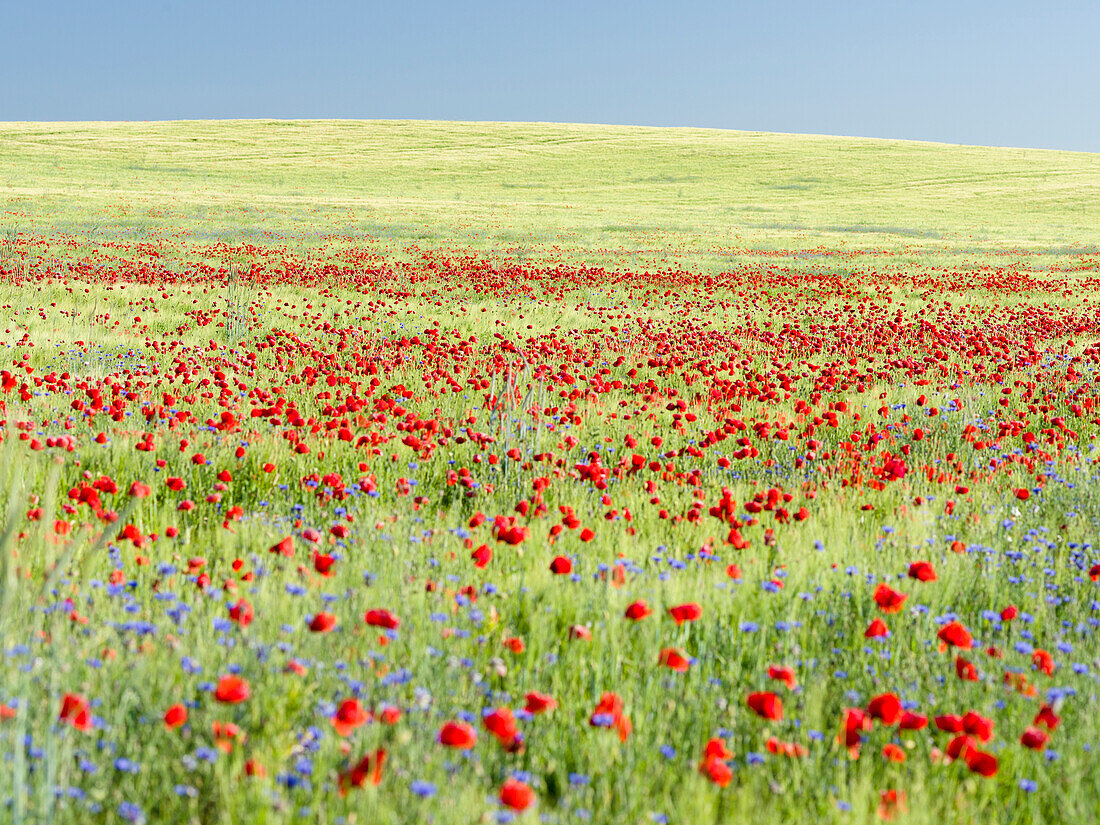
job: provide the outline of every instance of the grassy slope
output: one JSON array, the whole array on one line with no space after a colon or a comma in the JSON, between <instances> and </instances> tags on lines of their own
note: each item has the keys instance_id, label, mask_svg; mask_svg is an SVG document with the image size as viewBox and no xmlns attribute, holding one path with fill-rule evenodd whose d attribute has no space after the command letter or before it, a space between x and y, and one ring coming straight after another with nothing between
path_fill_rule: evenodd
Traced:
<instances>
[{"instance_id":1,"label":"grassy slope","mask_svg":"<svg viewBox=\"0 0 1100 825\"><path fill-rule=\"evenodd\" d=\"M707 130L578 125L369 121L0 124L0 211L6 224L37 231L190 230L200 236L239 237L242 230L306 237L321 233L369 235L396 249L411 242L541 251L553 246L595 261L622 247L655 261L689 252L694 265L720 265L723 251L763 247L898 248L917 245L924 254L1011 247L1058 253L1068 238L1090 250L1100 245L1100 154L973 147L913 142Z\"/></svg>"}]
</instances>

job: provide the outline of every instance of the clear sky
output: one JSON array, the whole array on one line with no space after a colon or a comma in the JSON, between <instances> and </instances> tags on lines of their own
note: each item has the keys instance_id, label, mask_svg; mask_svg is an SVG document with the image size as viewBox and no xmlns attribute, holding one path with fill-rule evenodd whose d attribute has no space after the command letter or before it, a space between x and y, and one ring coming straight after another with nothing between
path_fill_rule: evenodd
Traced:
<instances>
[{"instance_id":1,"label":"clear sky","mask_svg":"<svg viewBox=\"0 0 1100 825\"><path fill-rule=\"evenodd\" d=\"M0 17L0 120L126 120L192 118L388 118L544 121L687 126L919 139L948 142L1100 151L1100 2L1051 0L861 2L670 0L663 2L394 0L390 2L283 0L102 0L8 0Z\"/></svg>"}]
</instances>

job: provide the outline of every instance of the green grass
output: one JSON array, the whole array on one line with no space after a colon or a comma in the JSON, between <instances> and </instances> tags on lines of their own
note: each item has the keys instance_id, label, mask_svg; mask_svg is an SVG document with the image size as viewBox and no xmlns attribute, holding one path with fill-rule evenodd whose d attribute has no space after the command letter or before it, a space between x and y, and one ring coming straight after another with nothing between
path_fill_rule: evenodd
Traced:
<instances>
[{"instance_id":1,"label":"green grass","mask_svg":"<svg viewBox=\"0 0 1100 825\"><path fill-rule=\"evenodd\" d=\"M953 260L1001 249L1057 257L1100 248L1100 154L976 147L897 141L706 130L575 125L375 121L225 122L0 124L0 210L5 224L47 234L57 230L129 240L183 231L197 240L288 238L311 247L325 246L317 236L375 240L384 250L397 251L410 244L502 251L521 249L546 257L559 248L574 258L614 264L626 249L649 265L673 262L691 269L719 269L747 249L881 249Z\"/></svg>"}]
</instances>

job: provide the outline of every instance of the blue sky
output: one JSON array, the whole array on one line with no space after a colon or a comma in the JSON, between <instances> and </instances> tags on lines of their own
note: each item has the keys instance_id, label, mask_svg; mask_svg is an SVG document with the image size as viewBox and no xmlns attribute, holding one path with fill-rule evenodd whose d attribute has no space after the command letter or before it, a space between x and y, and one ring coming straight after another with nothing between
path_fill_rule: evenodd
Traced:
<instances>
[{"instance_id":1,"label":"blue sky","mask_svg":"<svg viewBox=\"0 0 1100 825\"><path fill-rule=\"evenodd\" d=\"M380 3L345 0L243 2L200 0L37 2L6 3L0 33L0 120L128 120L190 118L401 118L467 120L525 120L688 126L905 138L950 142L1100 151L1100 3L1092 2L809 2L727 2L707 1L610 3L561 0L462 3L410 0Z\"/></svg>"}]
</instances>

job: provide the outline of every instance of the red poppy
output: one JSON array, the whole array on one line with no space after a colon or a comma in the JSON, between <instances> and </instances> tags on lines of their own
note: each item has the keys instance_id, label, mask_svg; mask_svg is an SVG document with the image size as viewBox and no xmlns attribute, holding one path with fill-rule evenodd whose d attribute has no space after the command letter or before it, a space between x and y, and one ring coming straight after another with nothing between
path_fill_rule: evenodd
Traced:
<instances>
[{"instance_id":1,"label":"red poppy","mask_svg":"<svg viewBox=\"0 0 1100 825\"><path fill-rule=\"evenodd\" d=\"M163 718L165 728L169 730L179 727L186 723L188 716L187 708L183 705L178 703L169 707L165 712Z\"/></svg>"},{"instance_id":2,"label":"red poppy","mask_svg":"<svg viewBox=\"0 0 1100 825\"><path fill-rule=\"evenodd\" d=\"M899 698L894 693L885 693L871 699L867 709L868 715L888 726L895 724L901 716L902 710Z\"/></svg>"},{"instance_id":3,"label":"red poppy","mask_svg":"<svg viewBox=\"0 0 1100 825\"><path fill-rule=\"evenodd\" d=\"M903 749L897 745L890 742L883 747L883 755L887 760L900 763L906 761L906 755Z\"/></svg>"},{"instance_id":4,"label":"red poppy","mask_svg":"<svg viewBox=\"0 0 1100 825\"><path fill-rule=\"evenodd\" d=\"M864 633L865 638L880 638L889 636L890 632L885 623L879 618L875 618L870 624Z\"/></svg>"},{"instance_id":5,"label":"red poppy","mask_svg":"<svg viewBox=\"0 0 1100 825\"><path fill-rule=\"evenodd\" d=\"M247 600L242 598L228 608L230 620L234 622L243 628L248 626L252 622L254 614L252 606Z\"/></svg>"},{"instance_id":6,"label":"red poppy","mask_svg":"<svg viewBox=\"0 0 1100 825\"><path fill-rule=\"evenodd\" d=\"M979 677L977 669L973 663L961 656L957 656L955 662L955 668L958 678L967 681L978 681Z\"/></svg>"},{"instance_id":7,"label":"red poppy","mask_svg":"<svg viewBox=\"0 0 1100 825\"><path fill-rule=\"evenodd\" d=\"M590 629L586 626L582 625L572 625L569 630L569 639L576 640L590 641L592 637Z\"/></svg>"},{"instance_id":8,"label":"red poppy","mask_svg":"<svg viewBox=\"0 0 1100 825\"><path fill-rule=\"evenodd\" d=\"M490 562L492 558L492 551L487 545L482 544L471 553L471 557L474 561L476 567L483 570Z\"/></svg>"},{"instance_id":9,"label":"red poppy","mask_svg":"<svg viewBox=\"0 0 1100 825\"><path fill-rule=\"evenodd\" d=\"M566 575L571 573L573 569L572 561L567 557L559 555L552 560L549 568L551 572L557 575Z\"/></svg>"},{"instance_id":10,"label":"red poppy","mask_svg":"<svg viewBox=\"0 0 1100 825\"><path fill-rule=\"evenodd\" d=\"M1037 726L1042 725L1053 731L1057 729L1061 721L1061 719L1050 705L1044 704L1036 715L1033 720L1033 724Z\"/></svg>"},{"instance_id":11,"label":"red poppy","mask_svg":"<svg viewBox=\"0 0 1100 825\"><path fill-rule=\"evenodd\" d=\"M908 597L907 595L894 590L884 583L880 583L874 591L873 598L880 610L887 614L899 612Z\"/></svg>"},{"instance_id":12,"label":"red poppy","mask_svg":"<svg viewBox=\"0 0 1100 825\"><path fill-rule=\"evenodd\" d=\"M968 630L961 624L956 621L951 621L940 629L937 634L938 638L946 645L952 646L964 649L971 649L973 642L972 637Z\"/></svg>"},{"instance_id":13,"label":"red poppy","mask_svg":"<svg viewBox=\"0 0 1100 825\"><path fill-rule=\"evenodd\" d=\"M950 714L937 716L934 719L934 723L937 729L945 732L954 733L962 732L964 728L963 720L961 716Z\"/></svg>"},{"instance_id":14,"label":"red poppy","mask_svg":"<svg viewBox=\"0 0 1100 825\"><path fill-rule=\"evenodd\" d=\"M784 683L790 690L794 690L797 684L796 674L793 668L785 666L770 665L767 672L768 677Z\"/></svg>"},{"instance_id":15,"label":"red poppy","mask_svg":"<svg viewBox=\"0 0 1100 825\"><path fill-rule=\"evenodd\" d=\"M596 727L614 727L618 733L620 741L625 741L632 731L632 724L630 720L624 713L624 708L622 700L615 692L605 692L590 717L590 725Z\"/></svg>"},{"instance_id":16,"label":"red poppy","mask_svg":"<svg viewBox=\"0 0 1100 825\"><path fill-rule=\"evenodd\" d=\"M337 622L335 615L325 612L319 612L312 617L308 627L312 632L321 633L326 633L332 630L335 626Z\"/></svg>"},{"instance_id":17,"label":"red poppy","mask_svg":"<svg viewBox=\"0 0 1100 825\"><path fill-rule=\"evenodd\" d=\"M872 729L872 719L860 708L849 708L844 711L842 722L842 731L838 738L841 743L850 750L856 750L862 742L861 734Z\"/></svg>"},{"instance_id":18,"label":"red poppy","mask_svg":"<svg viewBox=\"0 0 1100 825\"><path fill-rule=\"evenodd\" d=\"M971 747L965 754L965 761L970 771L986 777L992 777L997 773L998 767L998 759L993 755Z\"/></svg>"},{"instance_id":19,"label":"red poppy","mask_svg":"<svg viewBox=\"0 0 1100 825\"><path fill-rule=\"evenodd\" d=\"M1046 746L1050 738L1048 734L1040 728L1033 726L1029 726L1025 730L1020 739L1021 744L1025 747L1034 750L1043 750Z\"/></svg>"},{"instance_id":20,"label":"red poppy","mask_svg":"<svg viewBox=\"0 0 1100 825\"><path fill-rule=\"evenodd\" d=\"M1052 675L1055 669L1055 664L1053 658L1049 652L1041 649L1036 649L1032 654L1032 660L1033 668L1047 675Z\"/></svg>"},{"instance_id":21,"label":"red poppy","mask_svg":"<svg viewBox=\"0 0 1100 825\"><path fill-rule=\"evenodd\" d=\"M963 730L967 733L973 736L983 743L988 741L992 738L994 725L993 720L982 716L970 710L963 717Z\"/></svg>"},{"instance_id":22,"label":"red poppy","mask_svg":"<svg viewBox=\"0 0 1100 825\"><path fill-rule=\"evenodd\" d=\"M685 657L681 651L673 648L665 648L660 651L658 663L667 667L677 672L687 672L690 666L690 661Z\"/></svg>"},{"instance_id":23,"label":"red poppy","mask_svg":"<svg viewBox=\"0 0 1100 825\"><path fill-rule=\"evenodd\" d=\"M382 778L382 769L387 756L387 751L383 748L379 748L372 754L365 755L356 765L339 774L339 787L341 796L345 796L352 787L361 787L368 780L374 785L379 785Z\"/></svg>"},{"instance_id":24,"label":"red poppy","mask_svg":"<svg viewBox=\"0 0 1100 825\"><path fill-rule=\"evenodd\" d=\"M484 727L498 739L506 747L512 746L520 737L513 713L508 707L502 707L494 710L482 718Z\"/></svg>"},{"instance_id":25,"label":"red poppy","mask_svg":"<svg viewBox=\"0 0 1100 825\"><path fill-rule=\"evenodd\" d=\"M525 783L510 777L503 783L499 796L501 803L514 810L521 811L525 810L535 802L535 792Z\"/></svg>"},{"instance_id":26,"label":"red poppy","mask_svg":"<svg viewBox=\"0 0 1100 825\"><path fill-rule=\"evenodd\" d=\"M757 692L749 694L746 700L746 704L751 710L764 719L775 721L780 721L783 717L783 708L781 699L775 694L770 692Z\"/></svg>"},{"instance_id":27,"label":"red poppy","mask_svg":"<svg viewBox=\"0 0 1100 825\"><path fill-rule=\"evenodd\" d=\"M221 677L216 687L215 694L217 701L227 704L235 704L240 703L248 699L250 695L249 683L244 679L235 675L226 675Z\"/></svg>"},{"instance_id":28,"label":"red poppy","mask_svg":"<svg viewBox=\"0 0 1100 825\"><path fill-rule=\"evenodd\" d=\"M702 607L696 603L691 602L669 608L669 613L677 625L698 620L702 614Z\"/></svg>"},{"instance_id":29,"label":"red poppy","mask_svg":"<svg viewBox=\"0 0 1100 825\"><path fill-rule=\"evenodd\" d=\"M400 624L400 619L388 610L384 609L373 609L366 611L364 618L366 624L392 630L398 628Z\"/></svg>"},{"instance_id":30,"label":"red poppy","mask_svg":"<svg viewBox=\"0 0 1100 825\"><path fill-rule=\"evenodd\" d=\"M899 729L906 730L919 730L925 728L928 724L928 717L924 715L904 710L898 723Z\"/></svg>"},{"instance_id":31,"label":"red poppy","mask_svg":"<svg viewBox=\"0 0 1100 825\"><path fill-rule=\"evenodd\" d=\"M444 724L439 733L438 740L440 744L457 749L470 749L476 744L477 738L476 731L469 725L463 722L450 721Z\"/></svg>"},{"instance_id":32,"label":"red poppy","mask_svg":"<svg viewBox=\"0 0 1100 825\"><path fill-rule=\"evenodd\" d=\"M294 554L294 550L293 539L288 536L283 539L276 544L269 548L269 552L282 555L288 557L292 557Z\"/></svg>"},{"instance_id":33,"label":"red poppy","mask_svg":"<svg viewBox=\"0 0 1100 825\"><path fill-rule=\"evenodd\" d=\"M331 721L338 735L347 736L355 729L370 721L371 717L370 713L366 711L358 700L354 698L347 698L339 705L336 712Z\"/></svg>"},{"instance_id":34,"label":"red poppy","mask_svg":"<svg viewBox=\"0 0 1100 825\"><path fill-rule=\"evenodd\" d=\"M720 758L716 756L708 756L703 759L698 770L712 782L720 787L726 787L731 782L733 774L731 768Z\"/></svg>"},{"instance_id":35,"label":"red poppy","mask_svg":"<svg viewBox=\"0 0 1100 825\"><path fill-rule=\"evenodd\" d=\"M77 694L67 693L63 697L61 707L58 718L79 730L84 731L90 730L93 725L87 699Z\"/></svg>"},{"instance_id":36,"label":"red poppy","mask_svg":"<svg viewBox=\"0 0 1100 825\"><path fill-rule=\"evenodd\" d=\"M648 616L652 613L652 609L647 604L644 600L639 599L628 606L625 611L624 617L633 620L638 621Z\"/></svg>"},{"instance_id":37,"label":"red poppy","mask_svg":"<svg viewBox=\"0 0 1100 825\"><path fill-rule=\"evenodd\" d=\"M937 581L937 576L936 571L931 563L923 561L919 561L911 564L908 570L908 576L913 579L923 582Z\"/></svg>"},{"instance_id":38,"label":"red poppy","mask_svg":"<svg viewBox=\"0 0 1100 825\"><path fill-rule=\"evenodd\" d=\"M945 751L947 755L950 759L957 759L964 755L976 745L976 741L971 737L964 733L960 733L951 740L948 744Z\"/></svg>"},{"instance_id":39,"label":"red poppy","mask_svg":"<svg viewBox=\"0 0 1100 825\"><path fill-rule=\"evenodd\" d=\"M908 812L906 793L902 791L892 789L880 791L880 798L877 810L877 816L884 821L892 821L899 813L904 814Z\"/></svg>"},{"instance_id":40,"label":"red poppy","mask_svg":"<svg viewBox=\"0 0 1100 825\"><path fill-rule=\"evenodd\" d=\"M537 692L528 692L525 697L526 701L525 709L528 713L537 714L552 710L557 707L557 703L555 699L549 695Z\"/></svg>"},{"instance_id":41,"label":"red poppy","mask_svg":"<svg viewBox=\"0 0 1100 825\"><path fill-rule=\"evenodd\" d=\"M717 738L711 738L706 744L704 748L704 759L715 758L723 760L729 759L734 756L733 752L729 750L724 740Z\"/></svg>"}]
</instances>

